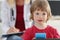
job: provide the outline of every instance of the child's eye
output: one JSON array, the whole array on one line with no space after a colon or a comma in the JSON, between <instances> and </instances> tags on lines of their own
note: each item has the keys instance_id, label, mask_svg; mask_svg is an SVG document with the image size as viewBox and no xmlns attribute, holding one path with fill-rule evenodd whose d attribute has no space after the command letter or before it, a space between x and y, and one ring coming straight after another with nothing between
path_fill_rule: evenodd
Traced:
<instances>
[{"instance_id":1,"label":"child's eye","mask_svg":"<svg viewBox=\"0 0 60 40\"><path fill-rule=\"evenodd\" d=\"M45 15L45 13L42 14Z\"/></svg>"},{"instance_id":2,"label":"child's eye","mask_svg":"<svg viewBox=\"0 0 60 40\"><path fill-rule=\"evenodd\" d=\"M36 13L36 15L39 15L39 13Z\"/></svg>"}]
</instances>

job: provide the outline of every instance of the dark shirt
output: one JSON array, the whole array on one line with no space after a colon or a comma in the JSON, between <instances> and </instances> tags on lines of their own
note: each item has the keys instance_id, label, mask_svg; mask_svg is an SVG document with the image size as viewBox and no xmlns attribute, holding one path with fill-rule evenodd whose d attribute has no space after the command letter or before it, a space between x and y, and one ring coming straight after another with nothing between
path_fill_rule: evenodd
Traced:
<instances>
[{"instance_id":1,"label":"dark shirt","mask_svg":"<svg viewBox=\"0 0 60 40\"><path fill-rule=\"evenodd\" d=\"M20 31L24 31L25 29L24 17L24 8L23 10L24 6L22 6L16 5L16 12L17 10L16 14L17 12L16 17L16 22L15 27L19 29Z\"/></svg>"}]
</instances>

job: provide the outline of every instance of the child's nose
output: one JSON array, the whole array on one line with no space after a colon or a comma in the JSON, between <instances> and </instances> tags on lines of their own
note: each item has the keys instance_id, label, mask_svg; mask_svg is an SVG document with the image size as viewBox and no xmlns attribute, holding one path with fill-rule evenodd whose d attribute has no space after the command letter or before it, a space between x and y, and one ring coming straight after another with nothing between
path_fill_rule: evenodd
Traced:
<instances>
[{"instance_id":1,"label":"child's nose","mask_svg":"<svg viewBox=\"0 0 60 40\"><path fill-rule=\"evenodd\" d=\"M42 18L44 16L40 15L39 14L39 18Z\"/></svg>"}]
</instances>

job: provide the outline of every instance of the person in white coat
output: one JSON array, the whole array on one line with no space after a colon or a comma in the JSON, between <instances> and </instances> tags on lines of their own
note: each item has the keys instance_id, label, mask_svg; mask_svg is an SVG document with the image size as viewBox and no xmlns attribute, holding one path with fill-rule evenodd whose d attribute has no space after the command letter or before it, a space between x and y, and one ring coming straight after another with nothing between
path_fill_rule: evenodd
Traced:
<instances>
[{"instance_id":1,"label":"person in white coat","mask_svg":"<svg viewBox=\"0 0 60 40\"><path fill-rule=\"evenodd\" d=\"M15 6L13 6L14 14L14 16L12 16L11 9L12 7L8 4L7 0L6 0L2 2L1 5L1 14L2 24L2 28L5 34L9 28L14 26L15 24L15 20L17 19L13 20L13 18L16 18L16 13Z\"/></svg>"},{"instance_id":2,"label":"person in white coat","mask_svg":"<svg viewBox=\"0 0 60 40\"><path fill-rule=\"evenodd\" d=\"M15 1L12 5L10 4L9 4L7 0L4 0L1 5L1 14L2 22L2 26L3 34L6 34L8 32L9 33L13 33L10 31L18 32L20 32L18 31L20 30L15 28L16 18L16 5ZM26 3L28 4L24 3L24 17L23 15L25 23L25 27L26 29L30 28L32 23L29 18L30 16L30 3ZM12 8L14 12L12 16L12 11L11 10Z\"/></svg>"},{"instance_id":3,"label":"person in white coat","mask_svg":"<svg viewBox=\"0 0 60 40\"><path fill-rule=\"evenodd\" d=\"M7 0L6 0L2 2L2 7L1 8L2 8L1 17L2 17L2 29L3 29L4 33L7 33L7 31L9 31L9 29L12 30L14 29L14 32L15 30L19 30L15 28L15 23L16 23L16 3L15 2L11 5L7 1ZM28 28L31 26L31 23L29 19L29 16L30 16L29 8L30 8L30 4L24 4L24 16L23 16L24 17L24 21L25 21L25 28L27 29ZM12 12L11 9L13 9L14 12L12 16ZM14 1L16 1L14 0ZM27 14L27 13L29 13ZM27 8L28 8L28 9ZM26 9L27 9L27 10ZM28 11L27 11L28 10ZM6 30L5 30L6 29Z\"/></svg>"}]
</instances>

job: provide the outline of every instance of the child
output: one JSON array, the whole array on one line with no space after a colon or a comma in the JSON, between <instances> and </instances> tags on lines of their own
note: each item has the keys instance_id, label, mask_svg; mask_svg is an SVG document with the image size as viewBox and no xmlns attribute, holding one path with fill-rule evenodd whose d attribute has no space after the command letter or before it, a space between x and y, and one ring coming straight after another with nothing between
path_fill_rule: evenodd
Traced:
<instances>
[{"instance_id":1,"label":"child","mask_svg":"<svg viewBox=\"0 0 60 40\"><path fill-rule=\"evenodd\" d=\"M51 16L51 10L49 4L47 0L35 0L32 4L30 9L31 15L31 19L32 19L34 23L32 27L26 30L26 31L23 35L23 40L31 40L35 37L35 33L46 33L46 38L60 38L60 37L57 32L56 29L52 28L50 25L46 25L47 22Z\"/></svg>"}]
</instances>

